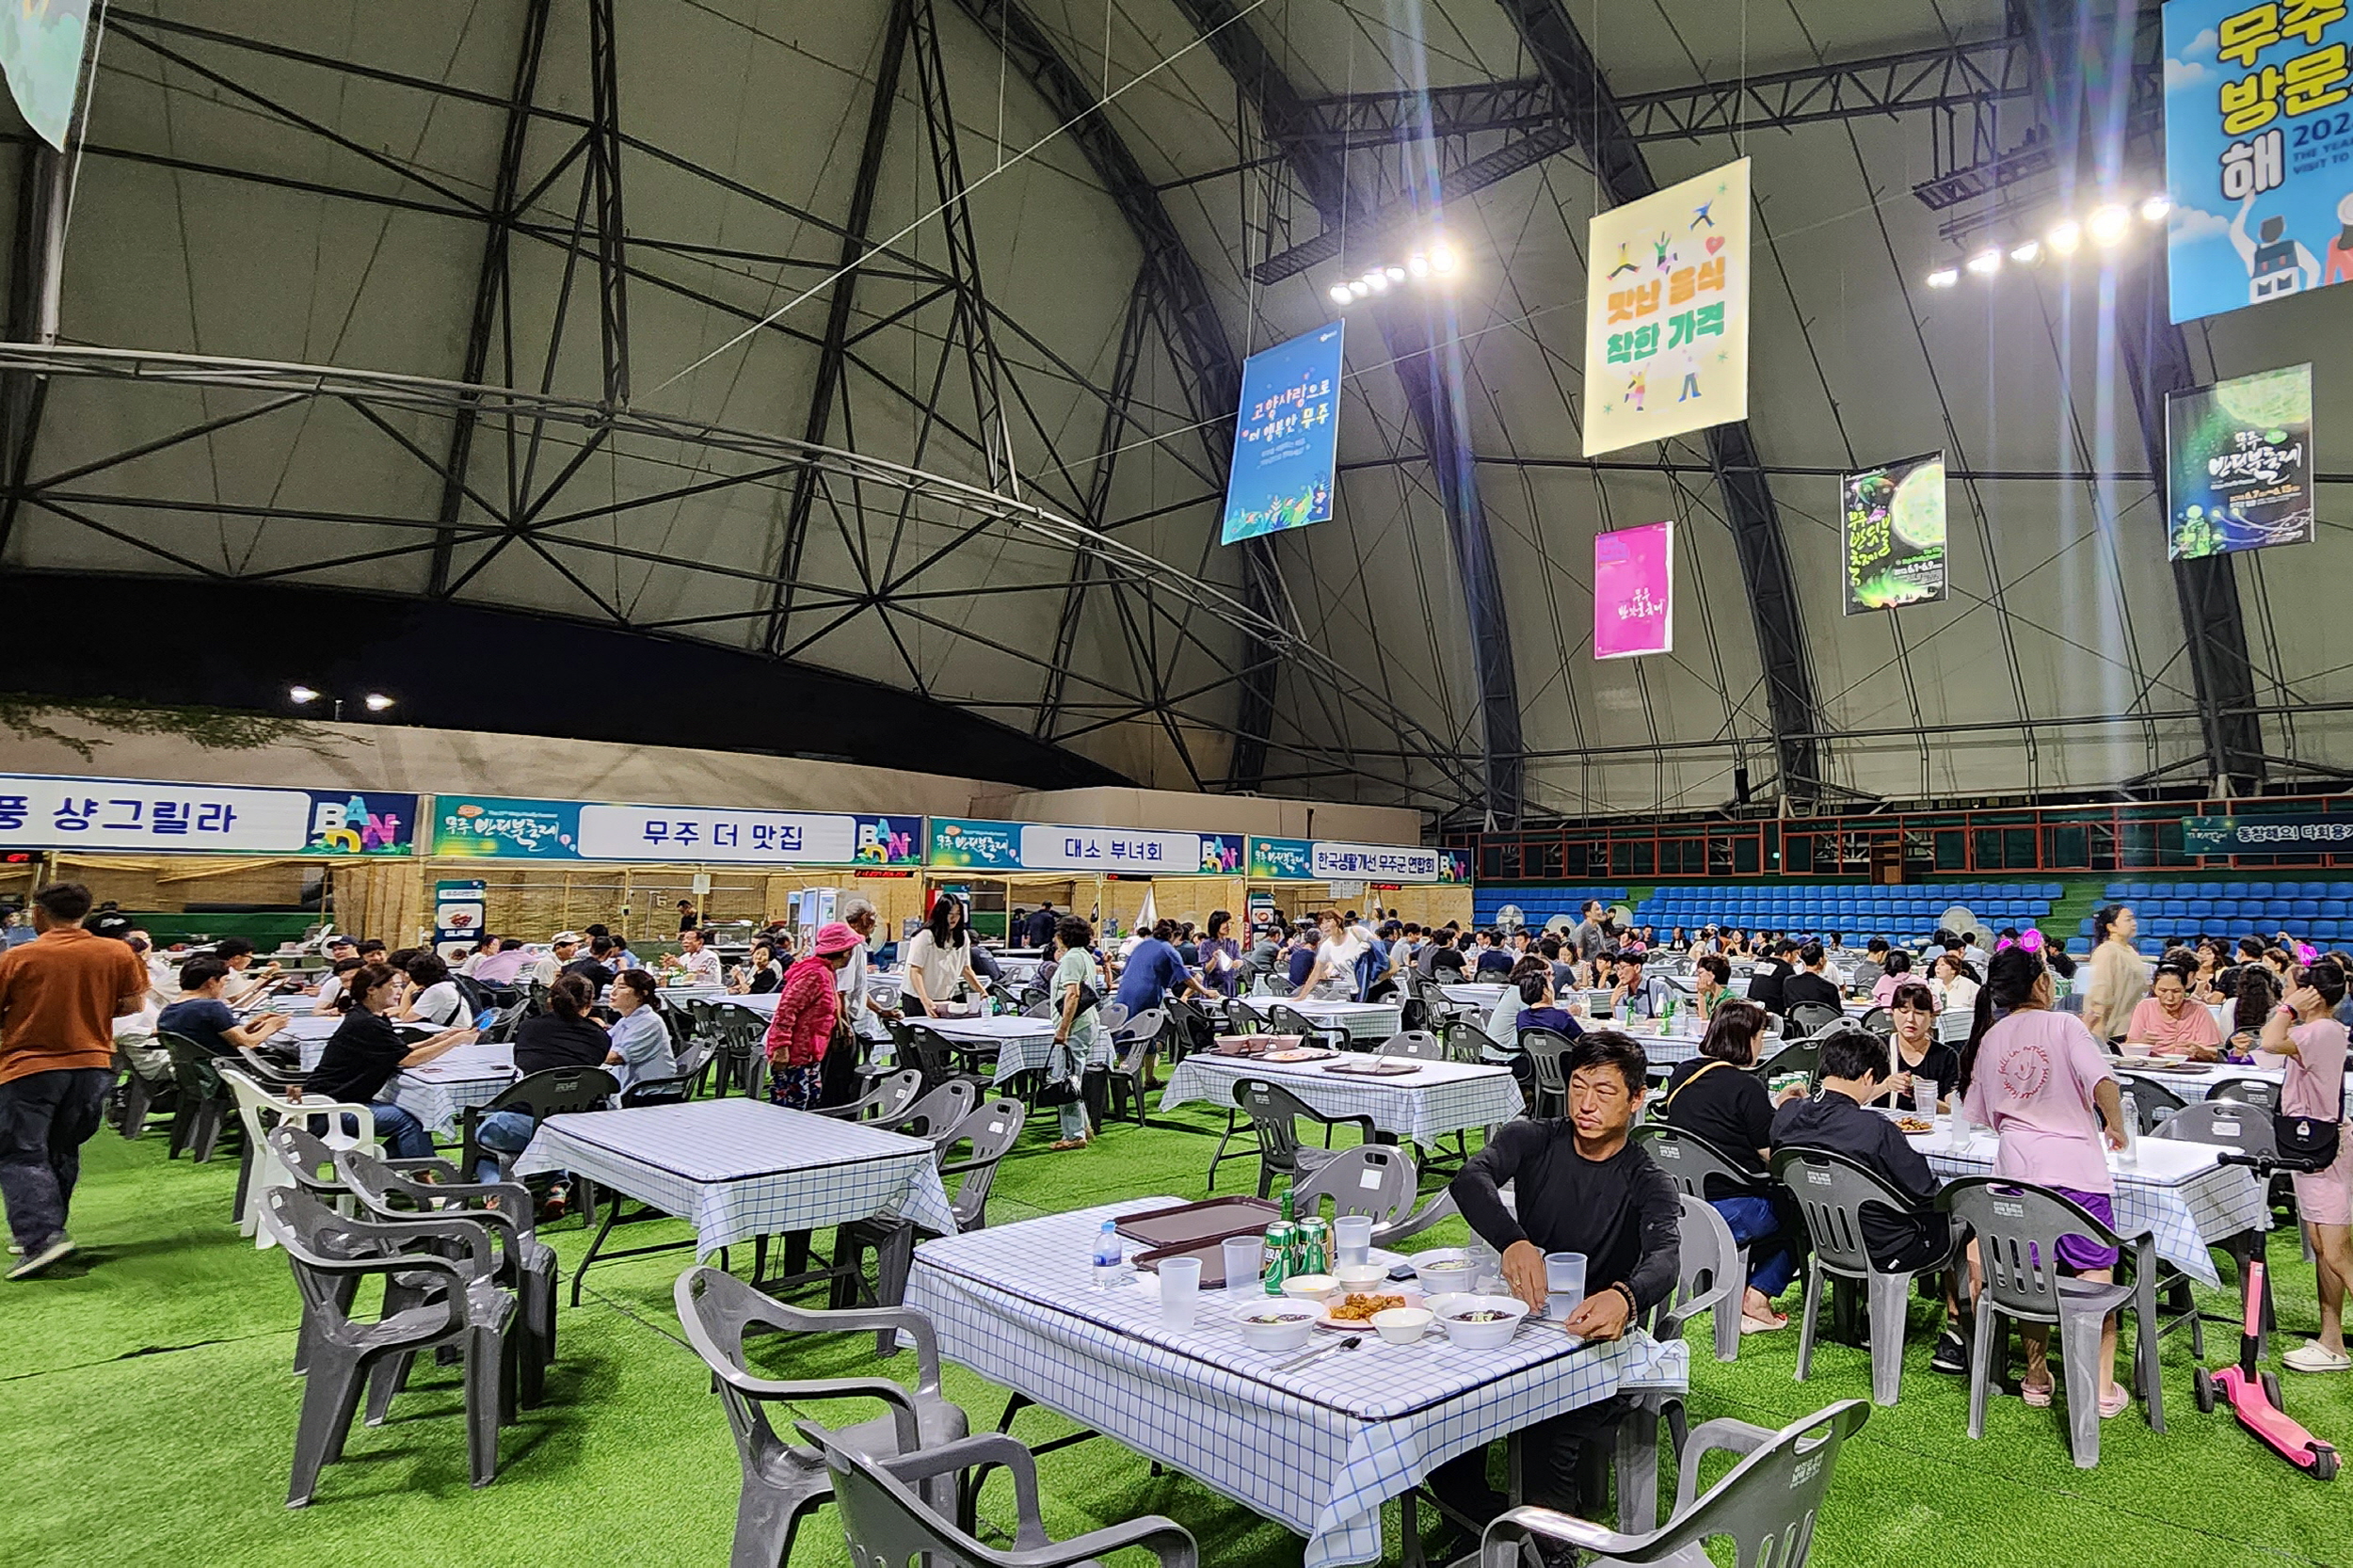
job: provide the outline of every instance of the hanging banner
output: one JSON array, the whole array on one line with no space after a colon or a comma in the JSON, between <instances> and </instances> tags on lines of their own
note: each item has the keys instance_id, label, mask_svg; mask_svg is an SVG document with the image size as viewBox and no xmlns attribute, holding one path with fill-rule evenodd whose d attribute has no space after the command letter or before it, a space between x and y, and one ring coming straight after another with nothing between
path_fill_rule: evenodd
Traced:
<instances>
[{"instance_id":1,"label":"hanging banner","mask_svg":"<svg viewBox=\"0 0 2353 1568\"><path fill-rule=\"evenodd\" d=\"M1673 522L1663 521L1596 534L1593 550L1593 635L1595 658L1608 659L1666 653L1673 648L1672 579L1673 571Z\"/></svg>"},{"instance_id":2,"label":"hanging banner","mask_svg":"<svg viewBox=\"0 0 2353 1568\"><path fill-rule=\"evenodd\" d=\"M1750 165L1744 158L1682 184L1593 216L1589 226L1584 455L1589 457L1746 417L1749 305Z\"/></svg>"},{"instance_id":3,"label":"hanging banner","mask_svg":"<svg viewBox=\"0 0 2353 1568\"><path fill-rule=\"evenodd\" d=\"M1337 320L1249 357L1242 368L1241 390L1221 539L1225 544L1324 520L1333 515L1336 472L1336 424L1342 371L1343 323Z\"/></svg>"},{"instance_id":4,"label":"hanging banner","mask_svg":"<svg viewBox=\"0 0 2353 1568\"><path fill-rule=\"evenodd\" d=\"M2163 7L2165 111L2170 316L2178 324L2353 279L2353 25L2344 0L2290 0L2250 5L2241 0L2170 0Z\"/></svg>"},{"instance_id":5,"label":"hanging banner","mask_svg":"<svg viewBox=\"0 0 2353 1568\"><path fill-rule=\"evenodd\" d=\"M54 148L64 152L79 87L91 0L21 0L0 7L0 71L4 71L14 101L29 125Z\"/></svg>"},{"instance_id":6,"label":"hanging banner","mask_svg":"<svg viewBox=\"0 0 2353 1568\"><path fill-rule=\"evenodd\" d=\"M2341 853L2353 844L2353 814L2342 816L2243 816L2190 817L2183 820L2185 852L2191 855L2281 854L2305 850Z\"/></svg>"},{"instance_id":7,"label":"hanging banner","mask_svg":"<svg viewBox=\"0 0 2353 1568\"><path fill-rule=\"evenodd\" d=\"M24 775L0 775L0 847L149 853L366 856L410 854L418 804L416 795L375 792L314 791Z\"/></svg>"},{"instance_id":8,"label":"hanging banner","mask_svg":"<svg viewBox=\"0 0 2353 1568\"><path fill-rule=\"evenodd\" d=\"M645 806L446 796L437 799L434 856L614 861L882 866L917 864L923 832L920 817L749 810L678 806Z\"/></svg>"},{"instance_id":9,"label":"hanging banner","mask_svg":"<svg viewBox=\"0 0 2353 1568\"><path fill-rule=\"evenodd\" d=\"M1251 878L1260 880L1311 880L1311 865L1314 844L1308 840L1252 838L1249 843Z\"/></svg>"},{"instance_id":10,"label":"hanging banner","mask_svg":"<svg viewBox=\"0 0 2353 1568\"><path fill-rule=\"evenodd\" d=\"M1851 615L1944 600L1945 596L1946 477L1943 452L1843 476L1841 483L1842 527L1846 568L1845 613Z\"/></svg>"},{"instance_id":11,"label":"hanging banner","mask_svg":"<svg viewBox=\"0 0 2353 1568\"><path fill-rule=\"evenodd\" d=\"M2307 543L2314 538L2315 516L2312 463L2312 366L2308 364L2253 375L2167 396L2169 555L2175 560L2282 544Z\"/></svg>"}]
</instances>

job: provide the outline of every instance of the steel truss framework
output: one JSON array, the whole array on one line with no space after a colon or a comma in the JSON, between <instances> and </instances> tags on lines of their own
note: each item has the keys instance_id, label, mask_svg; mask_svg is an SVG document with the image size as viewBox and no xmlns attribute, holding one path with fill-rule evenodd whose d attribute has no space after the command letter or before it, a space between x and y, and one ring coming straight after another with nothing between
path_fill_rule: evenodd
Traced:
<instances>
[{"instance_id":1,"label":"steel truss framework","mask_svg":"<svg viewBox=\"0 0 2353 1568\"><path fill-rule=\"evenodd\" d=\"M630 133L621 111L613 0L587 0L586 91L549 77L550 0L526 0L514 33L511 88L495 94L167 17L118 15L114 56L141 56L211 96L330 144L367 166L369 181L339 184L87 140L85 153L478 224L483 236L460 381L423 382L328 366L275 366L138 354L8 360L0 401L10 482L0 501L0 544L24 507L68 519L184 570L204 569L125 520L159 511L400 527L403 542L324 560L302 572L421 555L429 597L458 597L507 551L536 556L581 595L583 616L657 634L731 635L790 662L869 614L885 628L918 694L982 710L1056 744L1140 723L1161 729L1196 787L1257 788L1278 753L1284 777L1355 778L1373 796L1453 810L1484 794L1476 760L1313 646L1264 541L1239 552L1239 591L1210 581L1214 527L1195 562L1160 561L1117 540L1111 487L1121 449L1148 440L1215 495L1223 489L1241 373L1207 283L1137 162L1034 19L1008 0L958 0L1077 141L1137 236L1142 260L1112 377L1100 385L992 299L981 276L935 0L892 0L847 214L809 211ZM100 472L120 483L140 456L304 404L331 406L367 424L431 472L439 504L423 520L219 504L208 498L81 485ZM631 408L630 293L649 288L814 351L817 372L802 442L677 422ZM778 546L739 611L649 620L589 584L582 552L662 565L660 556L585 536L596 522L742 486L776 493ZM346 74L498 113L496 167L482 192L338 133L258 83L260 62ZM53 382L78 376L247 390L256 397L239 410L61 472L35 472L32 438ZM623 204L624 166L664 181L694 180L827 237L831 256L720 246L629 228ZM867 232L886 150L912 127L928 158L947 248L875 245ZM893 622L968 640L1036 671L1036 697L1019 704L932 684ZM666 432L736 459L731 470L596 505L575 485L591 460L646 461L645 441ZM1330 744L1276 717L1276 675L1298 667L1316 690L1410 742L1412 762L1354 754L1343 725ZM923 577L956 548L1008 526L1062 552L1027 575L1000 568L982 588L936 589ZM1050 653L989 636L954 613L975 597L1060 596ZM38 344L43 206L21 201L12 337ZM516 319L519 250L552 248L562 268L552 321L540 342ZM1100 404L1098 445L1065 455L1034 405L1049 382ZM913 463L902 469L833 450L857 444L859 408L914 424ZM822 327L766 315L738 280L797 289L835 272ZM593 332L600 380L595 403L554 396L568 334ZM1088 604L1117 628L1127 669L1082 668L1075 648ZM915 331L933 356L926 373L892 375L874 340L891 328ZM1155 404L1139 374L1154 344L1176 370L1177 404ZM839 534L850 562L845 580L827 582L806 546L820 529ZM1232 737L1226 771L1211 777L1192 751L1205 734ZM30 192L56 179L58 163L27 145L19 179ZM393 408L448 415L439 440L394 427ZM888 281L915 302L860 309L859 281ZM979 489L924 472L930 453L985 476ZM912 524L951 520L947 544L911 548ZM954 409L942 403L943 383L969 390Z\"/></svg>"}]
</instances>

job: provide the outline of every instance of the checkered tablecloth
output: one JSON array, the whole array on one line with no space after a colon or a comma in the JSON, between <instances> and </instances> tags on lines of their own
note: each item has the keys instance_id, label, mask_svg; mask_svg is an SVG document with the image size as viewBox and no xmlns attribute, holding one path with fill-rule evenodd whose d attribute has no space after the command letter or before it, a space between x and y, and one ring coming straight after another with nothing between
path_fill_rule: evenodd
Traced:
<instances>
[{"instance_id":1,"label":"checkered tablecloth","mask_svg":"<svg viewBox=\"0 0 2353 1568\"><path fill-rule=\"evenodd\" d=\"M453 1048L431 1062L395 1074L389 1085L391 1101L418 1118L430 1132L445 1137L456 1134L465 1108L486 1104L518 1080L511 1045L476 1042ZM295 1033L287 1032L297 1043L303 1071L314 1071L328 1043L325 1038Z\"/></svg>"},{"instance_id":2,"label":"checkered tablecloth","mask_svg":"<svg viewBox=\"0 0 2353 1568\"><path fill-rule=\"evenodd\" d=\"M886 1212L951 1234L956 1228L929 1144L857 1123L839 1121L740 1096L600 1112L559 1114L543 1120L515 1167L520 1174L571 1170L692 1224L705 1253L752 1237L822 1228Z\"/></svg>"},{"instance_id":3,"label":"checkered tablecloth","mask_svg":"<svg viewBox=\"0 0 2353 1568\"><path fill-rule=\"evenodd\" d=\"M2249 1168L2215 1163L2215 1151L2197 1145L2145 1139L2138 1141L2138 1166L2121 1167L2110 1157L2115 1181L2114 1204L2120 1234L2153 1233L2160 1257L2210 1287L2222 1284L2208 1247L2238 1234L2268 1229L2269 1218L2262 1187ZM1935 1174L1944 1179L1993 1175L1997 1139L1986 1128L1978 1128L1965 1154L1957 1155L1949 1145L1950 1120L1939 1117L1939 1130L1917 1141Z\"/></svg>"},{"instance_id":4,"label":"checkered tablecloth","mask_svg":"<svg viewBox=\"0 0 2353 1568\"><path fill-rule=\"evenodd\" d=\"M1001 1016L960 1018L928 1017L914 1021L959 1046L998 1050L993 1080L1001 1084L1021 1071L1045 1069L1052 1046L1055 1025L1051 1019Z\"/></svg>"},{"instance_id":5,"label":"checkered tablecloth","mask_svg":"<svg viewBox=\"0 0 2353 1568\"><path fill-rule=\"evenodd\" d=\"M1444 984L1439 987L1441 994L1447 1000L1459 1004L1475 1006L1485 1012L1493 1009L1504 995L1506 987L1499 984L1460 983Z\"/></svg>"},{"instance_id":6,"label":"checkered tablecloth","mask_svg":"<svg viewBox=\"0 0 2353 1568\"><path fill-rule=\"evenodd\" d=\"M1508 1068L1433 1062L1418 1064L1414 1073L1386 1079L1326 1073L1323 1063L1271 1064L1247 1058L1191 1054L1174 1069L1159 1105L1163 1112L1195 1100L1221 1107L1233 1104L1236 1086L1246 1078L1281 1084L1320 1113L1335 1117L1369 1115L1376 1128L1424 1146L1455 1130L1497 1125L1521 1114L1525 1099Z\"/></svg>"},{"instance_id":7,"label":"checkered tablecloth","mask_svg":"<svg viewBox=\"0 0 2353 1568\"><path fill-rule=\"evenodd\" d=\"M1380 1560L1382 1503L1410 1488L1439 1463L1538 1420L1608 1398L1628 1383L1678 1387L1689 1371L1640 1333L1618 1344L1580 1349L1542 1324L1526 1325L1508 1346L1490 1352L1464 1352L1436 1337L1413 1347L1391 1347L1374 1336L1290 1372L1274 1368L1302 1352L1262 1352L1243 1345L1224 1291L1202 1293L1190 1329L1162 1329L1156 1296L1137 1284L1097 1291L1091 1286L1091 1247L1103 1218L1178 1202L1163 1196L1074 1211L924 1243L917 1249L904 1302L931 1319L946 1356L1178 1471L1306 1538L1305 1568Z\"/></svg>"},{"instance_id":8,"label":"checkered tablecloth","mask_svg":"<svg viewBox=\"0 0 2353 1568\"><path fill-rule=\"evenodd\" d=\"M1395 1004L1314 1000L1287 1003L1277 997L1269 1000L1289 1006L1315 1025L1342 1028L1352 1039L1386 1040L1402 1028L1402 1008ZM1262 1014L1267 1003L1257 1002Z\"/></svg>"},{"instance_id":9,"label":"checkered tablecloth","mask_svg":"<svg viewBox=\"0 0 2353 1568\"><path fill-rule=\"evenodd\" d=\"M2278 1067L2210 1064L2198 1065L2194 1071L2155 1071L2119 1064L2119 1074L2144 1074L2148 1079L2169 1089L2187 1101L2196 1102L2206 1098L2215 1085L2230 1080L2256 1080L2270 1084L2276 1090L2283 1080L2283 1070ZM2347 1104L2353 1108L2353 1072L2348 1072L2346 1083Z\"/></svg>"}]
</instances>

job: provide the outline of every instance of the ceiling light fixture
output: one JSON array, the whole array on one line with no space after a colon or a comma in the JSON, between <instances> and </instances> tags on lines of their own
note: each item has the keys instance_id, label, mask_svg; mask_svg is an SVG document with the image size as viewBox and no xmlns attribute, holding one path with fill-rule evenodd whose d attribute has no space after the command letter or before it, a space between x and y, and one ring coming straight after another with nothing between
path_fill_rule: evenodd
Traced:
<instances>
[{"instance_id":1,"label":"ceiling light fixture","mask_svg":"<svg viewBox=\"0 0 2353 1568\"><path fill-rule=\"evenodd\" d=\"M1345 305L1351 301L1352 296L1348 284L1340 283L1333 286L1329 291L1329 296L1336 304Z\"/></svg>"},{"instance_id":2,"label":"ceiling light fixture","mask_svg":"<svg viewBox=\"0 0 2353 1568\"><path fill-rule=\"evenodd\" d=\"M296 684L290 688L288 695L291 700L297 705L306 705L318 699L321 695L317 690L302 684Z\"/></svg>"},{"instance_id":3,"label":"ceiling light fixture","mask_svg":"<svg viewBox=\"0 0 2353 1568\"><path fill-rule=\"evenodd\" d=\"M2056 225L2045 237L2051 249L2061 256L2069 255L2078 248L2082 238L2082 228L2074 219L2068 218Z\"/></svg>"},{"instance_id":4,"label":"ceiling light fixture","mask_svg":"<svg viewBox=\"0 0 2353 1568\"><path fill-rule=\"evenodd\" d=\"M1431 264L1425 255L1417 253L1410 258L1407 264L1407 269L1412 276L1417 279L1427 277L1431 270Z\"/></svg>"},{"instance_id":5,"label":"ceiling light fixture","mask_svg":"<svg viewBox=\"0 0 2353 1568\"><path fill-rule=\"evenodd\" d=\"M370 712L380 712L390 709L394 705L394 699L390 696L379 693L368 693L363 699L363 704Z\"/></svg>"},{"instance_id":6,"label":"ceiling light fixture","mask_svg":"<svg viewBox=\"0 0 2353 1568\"><path fill-rule=\"evenodd\" d=\"M1458 270L1460 264L1459 257L1451 246L1442 241L1433 244L1428 252L1430 264L1433 271L1441 275L1450 275Z\"/></svg>"},{"instance_id":7,"label":"ceiling light fixture","mask_svg":"<svg viewBox=\"0 0 2353 1568\"><path fill-rule=\"evenodd\" d=\"M2163 220L2169 212L2171 204L2169 197L2162 194L2150 196L2141 202L2138 209L2139 216L2145 221L2153 223Z\"/></svg>"},{"instance_id":8,"label":"ceiling light fixture","mask_svg":"<svg viewBox=\"0 0 2353 1568\"><path fill-rule=\"evenodd\" d=\"M1370 292L1369 287L1361 278L1351 281L1346 285L1347 291L1353 298L1362 299Z\"/></svg>"},{"instance_id":9,"label":"ceiling light fixture","mask_svg":"<svg viewBox=\"0 0 2353 1568\"><path fill-rule=\"evenodd\" d=\"M1372 292L1379 293L1385 292L1389 286L1389 280L1385 272L1377 268L1367 273L1362 280Z\"/></svg>"},{"instance_id":10,"label":"ceiling light fixture","mask_svg":"<svg viewBox=\"0 0 2353 1568\"><path fill-rule=\"evenodd\" d=\"M1948 288L1953 286L1959 281L1959 271L1951 267L1944 267L1931 272L1928 276L1926 280L1929 287L1935 288Z\"/></svg>"},{"instance_id":11,"label":"ceiling light fixture","mask_svg":"<svg viewBox=\"0 0 2353 1568\"><path fill-rule=\"evenodd\" d=\"M1968 271L1974 275L1981 277L1991 276L1999 270L2002 263L2002 254L1997 248L1989 248L1970 257L1965 264Z\"/></svg>"},{"instance_id":12,"label":"ceiling light fixture","mask_svg":"<svg viewBox=\"0 0 2353 1568\"><path fill-rule=\"evenodd\" d=\"M2030 264L2040 260L2041 248L2040 241L2028 239L2014 247L2009 253L2010 260L2023 264Z\"/></svg>"},{"instance_id":13,"label":"ceiling light fixture","mask_svg":"<svg viewBox=\"0 0 2353 1568\"><path fill-rule=\"evenodd\" d=\"M2129 230L2130 213L2121 205L2106 205L2096 210L2089 220L2088 231L2094 243L2103 248L2109 248L2121 242Z\"/></svg>"}]
</instances>

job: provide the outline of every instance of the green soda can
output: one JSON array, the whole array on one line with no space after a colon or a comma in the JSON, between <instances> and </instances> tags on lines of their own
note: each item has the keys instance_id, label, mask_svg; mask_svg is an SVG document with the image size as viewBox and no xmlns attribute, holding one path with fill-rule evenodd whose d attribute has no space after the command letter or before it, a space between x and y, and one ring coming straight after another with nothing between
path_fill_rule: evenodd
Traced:
<instances>
[{"instance_id":1,"label":"green soda can","mask_svg":"<svg viewBox=\"0 0 2353 1568\"><path fill-rule=\"evenodd\" d=\"M1265 1234L1263 1278L1265 1294L1280 1298L1284 1281L1297 1271L1292 1267L1295 1240L1294 1226L1288 1222L1278 1221L1270 1224Z\"/></svg>"},{"instance_id":2,"label":"green soda can","mask_svg":"<svg viewBox=\"0 0 2353 1568\"><path fill-rule=\"evenodd\" d=\"M1298 1272L1302 1274L1328 1274L1330 1252L1327 1223L1318 1216L1302 1219L1297 1225L1299 1266Z\"/></svg>"}]
</instances>

